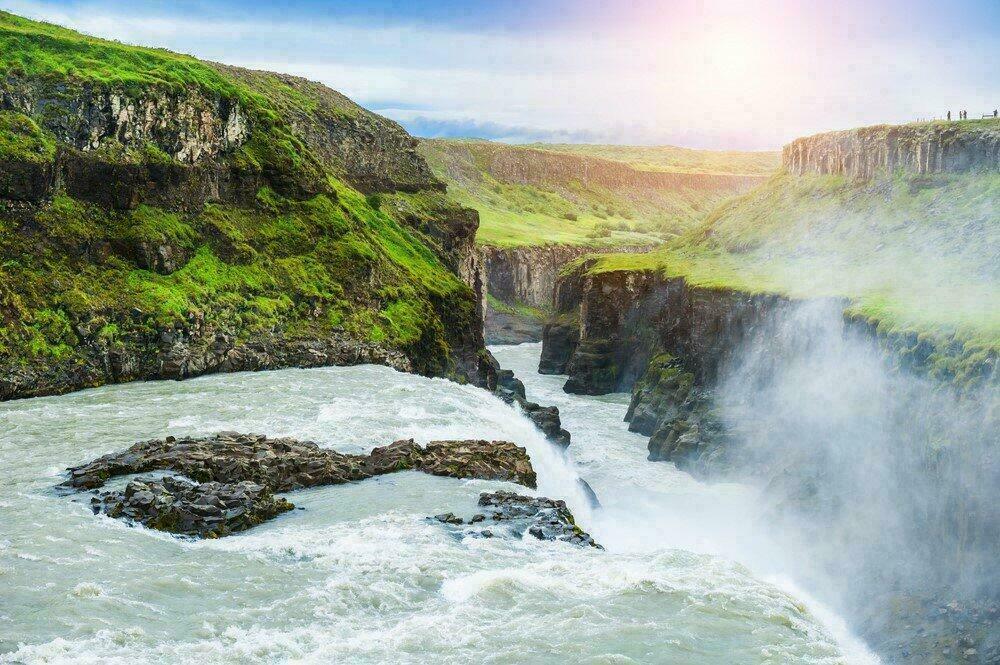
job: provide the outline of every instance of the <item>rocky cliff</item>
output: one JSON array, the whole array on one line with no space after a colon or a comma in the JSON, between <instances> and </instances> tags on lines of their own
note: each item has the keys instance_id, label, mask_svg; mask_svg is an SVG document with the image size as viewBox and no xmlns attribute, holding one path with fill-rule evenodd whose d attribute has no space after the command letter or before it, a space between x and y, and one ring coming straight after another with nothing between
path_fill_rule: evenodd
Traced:
<instances>
[{"instance_id":1,"label":"rocky cliff","mask_svg":"<svg viewBox=\"0 0 1000 665\"><path fill-rule=\"evenodd\" d=\"M545 317L552 312L556 284L560 273L570 262L595 250L591 246L555 245L512 247L496 247L487 245L481 247L489 300L486 313L486 336L489 343L516 343L541 341ZM619 248L621 252L629 253L647 251L651 248L628 246Z\"/></svg>"},{"instance_id":2,"label":"rocky cliff","mask_svg":"<svg viewBox=\"0 0 1000 665\"><path fill-rule=\"evenodd\" d=\"M846 299L803 298L693 285L658 270L601 270L593 258L560 276L556 289L557 310L545 329L540 371L567 374L566 391L587 394L632 391L626 418L630 430L649 436L649 460L670 462L696 476L712 480L735 479L761 486L768 530L806 533L801 574L827 581L860 580L855 589L838 594L834 603L889 660L919 657L929 662L959 662L950 656L990 648L998 591L989 579L1000 519L994 489L1000 474L995 448L997 379L995 355L983 354L974 359L976 381L959 386L926 379L945 357L964 354L962 343L953 339L891 331L860 316L845 313Z\"/></svg>"},{"instance_id":3,"label":"rocky cliff","mask_svg":"<svg viewBox=\"0 0 1000 665\"><path fill-rule=\"evenodd\" d=\"M919 174L942 173L961 173L1000 170L1000 120L976 120L972 121L923 123L898 126L884 125L827 133L797 139L783 148L783 167L792 174L801 175L808 173L841 175L866 179L899 171Z\"/></svg>"},{"instance_id":4,"label":"rocky cliff","mask_svg":"<svg viewBox=\"0 0 1000 665\"><path fill-rule=\"evenodd\" d=\"M451 203L402 127L365 110L333 90L303 79L218 65L163 51L107 42L0 12L0 399L48 394L133 379L182 378L215 371L376 362L407 370L488 384L492 369L485 356L482 332L482 273L474 244L478 214Z\"/></svg>"}]
</instances>

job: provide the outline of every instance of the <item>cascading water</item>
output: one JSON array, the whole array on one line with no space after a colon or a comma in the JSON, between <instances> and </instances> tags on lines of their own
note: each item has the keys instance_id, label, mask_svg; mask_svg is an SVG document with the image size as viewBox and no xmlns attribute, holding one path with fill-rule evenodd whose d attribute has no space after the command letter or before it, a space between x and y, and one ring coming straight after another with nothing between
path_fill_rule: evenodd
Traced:
<instances>
[{"instance_id":1,"label":"cascading water","mask_svg":"<svg viewBox=\"0 0 1000 665\"><path fill-rule=\"evenodd\" d=\"M740 485L704 485L666 465L645 462L644 439L624 429L625 396L592 398L564 395L556 378L535 375L539 345L496 349L502 362L527 380L529 397L559 406L574 438L570 459L547 443L527 420L482 390L370 366L210 376L189 381L132 384L0 405L0 465L6 472L0 491L0 662L134 663L146 662L478 662L839 663L870 659L814 605L735 562L731 555L752 532L747 510L755 491ZM511 440L527 447L539 476L539 494L567 499L582 525L608 548L604 551L536 540L462 538L426 516L448 511L472 515L479 492L504 484L437 478L410 471L343 486L317 488L291 494L298 510L242 534L216 541L186 541L91 514L84 494L78 503L51 491L65 467L144 439L173 434L208 434L221 429L311 439L346 452L358 452L399 439L482 438ZM605 507L590 513L576 473L592 483Z\"/></svg>"}]
</instances>

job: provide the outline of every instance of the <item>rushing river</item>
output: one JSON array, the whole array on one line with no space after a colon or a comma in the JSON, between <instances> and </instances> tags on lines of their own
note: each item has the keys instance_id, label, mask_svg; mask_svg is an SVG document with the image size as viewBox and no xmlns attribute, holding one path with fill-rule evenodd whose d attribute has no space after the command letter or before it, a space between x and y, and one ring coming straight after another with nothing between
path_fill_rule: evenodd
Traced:
<instances>
[{"instance_id":1,"label":"rushing river","mask_svg":"<svg viewBox=\"0 0 1000 665\"><path fill-rule=\"evenodd\" d=\"M874 661L836 620L780 576L782 551L768 544L754 512L757 497L745 486L701 484L667 464L646 462L645 438L628 432L622 422L627 396L577 397L561 392L562 378L536 375L540 345L494 348L498 359L526 382L529 399L558 406L574 441L566 458L545 441L527 420L481 390L371 366L218 375L181 382L156 382L111 386L64 396L0 403L0 662L136 663L143 662L540 663L853 663ZM90 513L86 494L78 502L52 491L66 468L141 440L173 434L207 435L223 429L311 439L344 452L361 452L397 439L485 438L514 440L528 449L539 476L539 494L567 499L583 527L608 549L604 551L536 540L462 538L426 516L449 511L471 516L480 492L513 485L432 477L414 471L290 494L298 509L243 534L214 541L189 542ZM594 487L604 506L591 512L576 485L577 473Z\"/></svg>"}]
</instances>

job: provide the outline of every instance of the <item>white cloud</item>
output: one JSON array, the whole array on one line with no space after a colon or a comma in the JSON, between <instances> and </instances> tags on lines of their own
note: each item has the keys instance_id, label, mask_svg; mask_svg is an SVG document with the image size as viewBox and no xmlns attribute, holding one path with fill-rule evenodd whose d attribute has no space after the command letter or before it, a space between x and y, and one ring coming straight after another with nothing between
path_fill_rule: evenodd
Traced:
<instances>
[{"instance_id":1,"label":"white cloud","mask_svg":"<svg viewBox=\"0 0 1000 665\"><path fill-rule=\"evenodd\" d=\"M205 20L196 16L125 14L97 3L66 9L31 0L13 0L4 4L12 11L128 42L162 46L219 61L298 74L326 83L365 104L403 107L389 113L401 121L418 119L516 128L517 133L585 135L597 140L686 144L698 147L772 148L800 134L866 123L903 121L943 113L946 108L990 106L990 95L997 95L997 65L981 56L992 44L940 42L930 47L867 35L845 45L827 35L769 21L750 22L738 11L703 16L691 23L652 20L647 26L595 32L580 29L523 35L488 30L474 31L420 25L366 26L297 17L274 24L247 19Z\"/></svg>"}]
</instances>

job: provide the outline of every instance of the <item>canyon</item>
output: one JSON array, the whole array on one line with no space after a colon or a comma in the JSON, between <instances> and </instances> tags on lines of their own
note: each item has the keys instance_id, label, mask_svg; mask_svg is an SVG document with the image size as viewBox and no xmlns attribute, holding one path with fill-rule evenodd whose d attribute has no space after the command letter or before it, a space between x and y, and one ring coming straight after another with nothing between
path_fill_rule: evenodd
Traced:
<instances>
[{"instance_id":1,"label":"canyon","mask_svg":"<svg viewBox=\"0 0 1000 665\"><path fill-rule=\"evenodd\" d=\"M673 658L689 662L876 662L856 635L888 662L992 664L1000 657L998 377L1000 126L996 120L869 127L796 139L778 153L710 153L666 147L504 145L475 140L423 140L320 83L100 39L0 12L0 439L0 460L11 476L0 491L9 530L1 541L0 662L39 662L73 658L286 660L481 660L502 650L514 659Z\"/></svg>"},{"instance_id":2,"label":"canyon","mask_svg":"<svg viewBox=\"0 0 1000 665\"><path fill-rule=\"evenodd\" d=\"M892 663L920 653L919 662L950 662L955 654L993 653L996 625L991 618L998 591L987 582L1000 514L992 507L1000 478L995 449L998 348L949 327L900 325L856 302L848 289L787 290L743 285L738 277L729 286L717 271L708 285L696 262L708 252L676 245L639 262L592 255L559 275L554 292L555 311L545 327L539 372L566 375L564 391L588 396L630 391L628 429L648 437L648 460L666 461L708 482L737 481L758 485L775 508L769 519L774 532L812 533L828 543L811 546L796 539L811 562L801 574L822 586L826 575L864 579L865 592L837 591L829 596ZM753 194L704 227L706 241L730 232L742 212L765 208L780 209L781 186L795 192L795 178L857 178L850 186L861 192L901 177L995 178L995 126L957 128L940 123L933 126L864 129L796 140L784 150L784 175L770 191ZM970 614L948 621L920 618L921 611L899 608L925 606L947 592ZM939 152L931 161L898 146L919 146ZM988 294L975 310L987 317L994 302ZM960 288L941 297L963 299Z\"/></svg>"}]
</instances>

